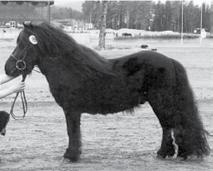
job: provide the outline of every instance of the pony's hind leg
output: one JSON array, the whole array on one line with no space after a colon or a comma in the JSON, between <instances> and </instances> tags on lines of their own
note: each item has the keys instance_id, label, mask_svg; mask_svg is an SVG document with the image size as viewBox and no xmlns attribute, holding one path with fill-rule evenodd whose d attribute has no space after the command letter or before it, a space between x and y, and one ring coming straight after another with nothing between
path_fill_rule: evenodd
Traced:
<instances>
[{"instance_id":1,"label":"pony's hind leg","mask_svg":"<svg viewBox=\"0 0 213 171\"><path fill-rule=\"evenodd\" d=\"M65 112L66 119L67 125L67 130L69 138L69 144L67 149L64 155L64 157L70 159L70 161L75 162L79 160L81 152L81 141L80 124L80 120L81 114L77 113L69 112Z\"/></svg>"},{"instance_id":2,"label":"pony's hind leg","mask_svg":"<svg viewBox=\"0 0 213 171\"><path fill-rule=\"evenodd\" d=\"M162 138L161 146L157 153L158 157L162 157L163 158L167 157L174 156L175 152L174 146L172 144L173 140L171 136L171 129L166 128L162 128L163 131Z\"/></svg>"},{"instance_id":3,"label":"pony's hind leg","mask_svg":"<svg viewBox=\"0 0 213 171\"><path fill-rule=\"evenodd\" d=\"M175 155L174 136L172 138L172 134L175 132L172 132L176 124L177 126L177 120L175 122L175 118L177 119L177 116L174 115L173 110L174 107L172 95L172 91L168 89L166 89L150 90L148 93L148 102L149 102L161 125L163 133L162 134L162 139L161 146L157 153L159 157L165 158L166 157L171 157Z\"/></svg>"}]
</instances>

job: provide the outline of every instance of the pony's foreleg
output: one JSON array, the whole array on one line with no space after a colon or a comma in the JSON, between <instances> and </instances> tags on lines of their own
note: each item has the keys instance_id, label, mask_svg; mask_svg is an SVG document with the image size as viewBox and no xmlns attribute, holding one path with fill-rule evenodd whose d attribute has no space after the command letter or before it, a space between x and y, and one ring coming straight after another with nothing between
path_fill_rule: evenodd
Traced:
<instances>
[{"instance_id":1,"label":"pony's foreleg","mask_svg":"<svg viewBox=\"0 0 213 171\"><path fill-rule=\"evenodd\" d=\"M66 121L67 125L67 130L69 138L69 144L64 155L64 157L69 159L73 162L75 162L79 160L81 152L81 141L80 124L80 120L81 114L77 113L67 112L65 112Z\"/></svg>"},{"instance_id":2,"label":"pony's foreleg","mask_svg":"<svg viewBox=\"0 0 213 171\"><path fill-rule=\"evenodd\" d=\"M161 146L157 153L159 157L165 158L166 156L171 157L175 155L175 151L174 140L172 136L173 134L173 129L176 125L175 120L175 115L173 112L174 105L171 90L167 89L159 89L157 90L150 90L148 93L148 100L161 125L163 133L162 134L162 139Z\"/></svg>"}]
</instances>

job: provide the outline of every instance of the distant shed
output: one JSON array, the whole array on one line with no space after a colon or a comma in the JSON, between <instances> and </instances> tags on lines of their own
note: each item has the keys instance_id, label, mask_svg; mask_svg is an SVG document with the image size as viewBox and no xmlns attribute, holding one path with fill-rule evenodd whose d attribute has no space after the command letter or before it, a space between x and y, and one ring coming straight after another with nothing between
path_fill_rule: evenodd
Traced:
<instances>
[{"instance_id":1,"label":"distant shed","mask_svg":"<svg viewBox=\"0 0 213 171\"><path fill-rule=\"evenodd\" d=\"M17 26L20 22L20 24L24 22L25 21L50 21L50 6L54 4L54 0L0 0L0 25L4 25L9 22L10 24L11 22L15 25L13 26Z\"/></svg>"}]
</instances>

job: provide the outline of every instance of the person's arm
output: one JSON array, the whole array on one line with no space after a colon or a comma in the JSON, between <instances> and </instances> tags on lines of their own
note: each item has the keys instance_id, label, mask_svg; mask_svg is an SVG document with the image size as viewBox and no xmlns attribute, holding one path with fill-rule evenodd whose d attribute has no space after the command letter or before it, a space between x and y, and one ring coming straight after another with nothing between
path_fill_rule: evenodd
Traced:
<instances>
[{"instance_id":1,"label":"person's arm","mask_svg":"<svg viewBox=\"0 0 213 171\"><path fill-rule=\"evenodd\" d=\"M5 97L11 94L19 92L24 90L25 86L25 83L23 82L18 82L20 83L16 84L15 85L8 88L7 88L0 90L0 99Z\"/></svg>"},{"instance_id":2,"label":"person's arm","mask_svg":"<svg viewBox=\"0 0 213 171\"><path fill-rule=\"evenodd\" d=\"M3 75L0 75L0 85L5 83L15 78L10 76L9 76L5 74L1 74Z\"/></svg>"}]
</instances>

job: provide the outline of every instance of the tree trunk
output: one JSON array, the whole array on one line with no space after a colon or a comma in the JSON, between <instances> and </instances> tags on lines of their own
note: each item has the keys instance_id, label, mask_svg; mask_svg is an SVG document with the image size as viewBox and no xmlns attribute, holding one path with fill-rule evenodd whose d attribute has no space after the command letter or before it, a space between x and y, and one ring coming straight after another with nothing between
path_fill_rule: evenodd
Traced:
<instances>
[{"instance_id":1,"label":"tree trunk","mask_svg":"<svg viewBox=\"0 0 213 171\"><path fill-rule=\"evenodd\" d=\"M105 49L105 38L106 32L105 34L106 24L107 6L107 1L102 1L101 6L101 13L100 26L99 41L99 48L101 49Z\"/></svg>"},{"instance_id":2,"label":"tree trunk","mask_svg":"<svg viewBox=\"0 0 213 171\"><path fill-rule=\"evenodd\" d=\"M211 3L210 16L210 32L212 36L213 34L213 0Z\"/></svg>"}]
</instances>

